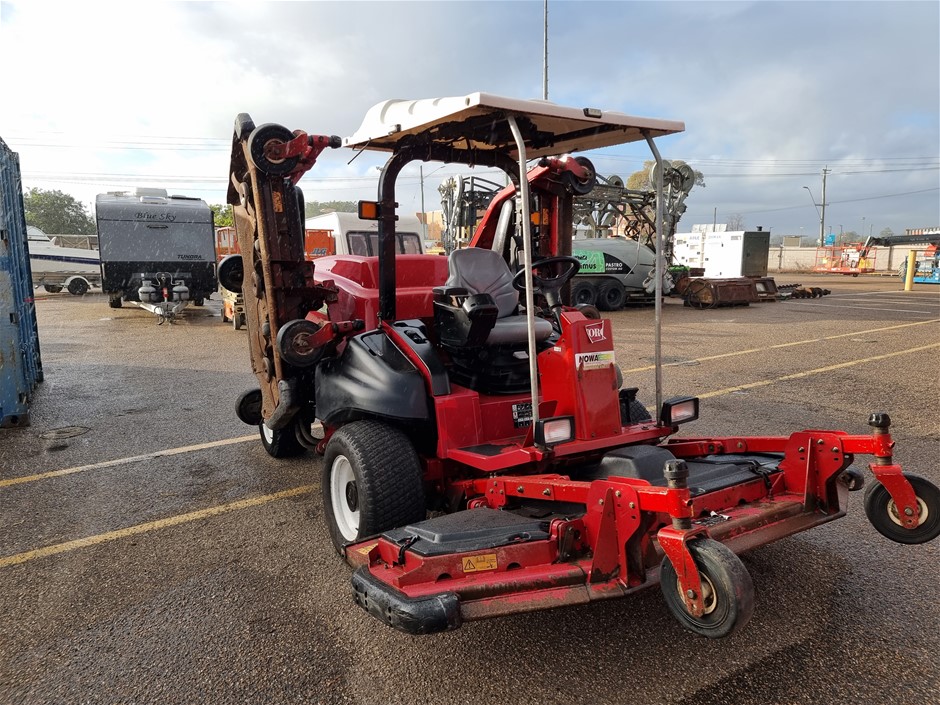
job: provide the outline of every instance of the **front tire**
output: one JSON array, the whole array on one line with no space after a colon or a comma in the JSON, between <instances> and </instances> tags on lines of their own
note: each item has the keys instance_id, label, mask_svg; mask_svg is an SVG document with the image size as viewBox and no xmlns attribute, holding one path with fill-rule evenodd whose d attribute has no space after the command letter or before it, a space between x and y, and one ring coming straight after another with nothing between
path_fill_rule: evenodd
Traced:
<instances>
[{"instance_id":1,"label":"front tire","mask_svg":"<svg viewBox=\"0 0 940 705\"><path fill-rule=\"evenodd\" d=\"M896 504L884 486L879 482L872 483L865 492L864 505L867 517L876 530L888 539L903 544L920 544L928 542L940 535L940 489L925 478L913 474L903 473L904 477L911 483L917 499L919 524L913 529L907 529L902 525Z\"/></svg>"},{"instance_id":2,"label":"front tire","mask_svg":"<svg viewBox=\"0 0 940 705\"><path fill-rule=\"evenodd\" d=\"M276 430L269 429L263 422L259 424L259 431L263 447L270 456L279 459L295 457L303 453L304 449L297 440L292 426Z\"/></svg>"},{"instance_id":3,"label":"front tire","mask_svg":"<svg viewBox=\"0 0 940 705\"><path fill-rule=\"evenodd\" d=\"M750 575L737 555L722 543L709 539L697 539L689 541L688 548L700 573L705 607L704 615L694 616L688 612L681 594L676 571L667 557L663 559L660 573L661 587L667 606L680 623L687 629L708 638L720 638L729 636L743 627L751 617L754 605L754 588Z\"/></svg>"},{"instance_id":4,"label":"front tire","mask_svg":"<svg viewBox=\"0 0 940 705\"><path fill-rule=\"evenodd\" d=\"M377 421L357 421L344 426L331 437L325 452L321 485L325 519L334 548L342 555L344 545L387 530L423 520L426 515L422 470L417 454L407 436L399 430Z\"/></svg>"}]
</instances>

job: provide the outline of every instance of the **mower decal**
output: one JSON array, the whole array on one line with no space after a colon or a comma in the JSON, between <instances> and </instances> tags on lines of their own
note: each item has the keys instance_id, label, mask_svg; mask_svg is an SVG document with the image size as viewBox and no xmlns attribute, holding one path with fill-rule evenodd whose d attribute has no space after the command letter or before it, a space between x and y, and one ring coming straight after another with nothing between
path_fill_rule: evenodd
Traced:
<instances>
[{"instance_id":1,"label":"mower decal","mask_svg":"<svg viewBox=\"0 0 940 705\"><path fill-rule=\"evenodd\" d=\"M358 552L363 555L368 555L378 544L378 540L368 544L355 550Z\"/></svg>"},{"instance_id":2,"label":"mower decal","mask_svg":"<svg viewBox=\"0 0 940 705\"><path fill-rule=\"evenodd\" d=\"M579 353L575 355L575 365L577 369L603 369L615 363L615 355L613 351L603 351L605 352L583 353Z\"/></svg>"},{"instance_id":3,"label":"mower decal","mask_svg":"<svg viewBox=\"0 0 940 705\"><path fill-rule=\"evenodd\" d=\"M602 321L595 323L586 325L585 328L586 333L590 342L595 343L606 340L606 337L604 333L604 322Z\"/></svg>"},{"instance_id":4,"label":"mower decal","mask_svg":"<svg viewBox=\"0 0 940 705\"><path fill-rule=\"evenodd\" d=\"M519 428L530 425L532 422L532 406L531 402L523 402L512 405L512 412L514 427Z\"/></svg>"},{"instance_id":5,"label":"mower decal","mask_svg":"<svg viewBox=\"0 0 940 705\"><path fill-rule=\"evenodd\" d=\"M497 559L497 554L491 553L465 557L462 560L462 568L464 573L468 573L486 571L496 570L498 566Z\"/></svg>"}]
</instances>

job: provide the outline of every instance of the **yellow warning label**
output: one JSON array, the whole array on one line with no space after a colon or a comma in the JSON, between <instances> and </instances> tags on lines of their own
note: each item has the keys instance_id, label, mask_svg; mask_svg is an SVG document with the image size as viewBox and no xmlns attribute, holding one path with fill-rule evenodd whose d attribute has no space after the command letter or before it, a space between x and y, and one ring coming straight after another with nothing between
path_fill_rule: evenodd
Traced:
<instances>
[{"instance_id":1,"label":"yellow warning label","mask_svg":"<svg viewBox=\"0 0 940 705\"><path fill-rule=\"evenodd\" d=\"M367 555L372 549L376 547L378 542L376 541L366 545L355 550L359 553L363 555Z\"/></svg>"},{"instance_id":2,"label":"yellow warning label","mask_svg":"<svg viewBox=\"0 0 940 705\"><path fill-rule=\"evenodd\" d=\"M466 557L462 559L464 573L496 570L498 566L497 559L497 554L492 553Z\"/></svg>"}]
</instances>

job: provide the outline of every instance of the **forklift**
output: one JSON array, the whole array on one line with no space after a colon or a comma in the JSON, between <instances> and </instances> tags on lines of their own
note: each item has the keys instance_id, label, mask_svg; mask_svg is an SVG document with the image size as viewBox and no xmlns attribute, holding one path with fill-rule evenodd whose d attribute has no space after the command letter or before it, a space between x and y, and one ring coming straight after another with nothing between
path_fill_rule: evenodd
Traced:
<instances>
[{"instance_id":1,"label":"forklift","mask_svg":"<svg viewBox=\"0 0 940 705\"><path fill-rule=\"evenodd\" d=\"M321 489L327 531L337 552L352 566L352 594L359 607L393 628L417 635L456 629L466 621L619 597L659 584L667 607L684 627L709 639L729 636L746 625L754 606L753 581L737 554L845 516L848 493L867 484L855 458L871 455L864 509L876 531L899 543L922 544L940 535L940 488L896 464L888 414L871 413L871 434L853 435L837 430L799 430L780 436L675 436L680 426L699 418L700 404L694 395L662 399L662 176L656 185L655 419L624 380L616 359L611 323L591 307L570 305L570 282L581 266L571 253L573 198L594 188L597 176L589 159L571 153L645 140L663 174L656 138L683 131L683 123L478 93L465 96L381 103L369 110L359 130L344 140L236 117L229 184L241 254L219 263L219 279L228 290L244 289L251 364L259 385L237 399L238 418L259 428L264 449L278 458L313 450L323 455ZM405 253L396 231L396 178L415 160L503 169L511 182L493 198L468 247L442 256ZM360 217L378 221L376 256L337 255L310 262L303 258L303 196L297 183L326 148L387 152L376 200L359 202Z\"/></svg>"}]
</instances>

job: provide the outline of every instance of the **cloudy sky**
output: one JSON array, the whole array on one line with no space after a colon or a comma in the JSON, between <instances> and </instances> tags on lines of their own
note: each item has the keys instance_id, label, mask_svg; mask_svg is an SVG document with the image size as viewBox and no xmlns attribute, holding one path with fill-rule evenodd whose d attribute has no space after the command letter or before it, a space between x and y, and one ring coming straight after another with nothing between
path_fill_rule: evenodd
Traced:
<instances>
[{"instance_id":1,"label":"cloudy sky","mask_svg":"<svg viewBox=\"0 0 940 705\"><path fill-rule=\"evenodd\" d=\"M542 87L542 2L320 2L256 3L58 2L0 2L0 135L20 156L25 186L62 189L91 206L96 193L139 186L157 186L223 203L232 126L235 113L250 112L256 123L275 122L314 133L352 135L370 106L385 99L437 97L483 91L520 98L540 98ZM554 102L685 121L687 132L660 140L663 157L685 159L705 174L706 186L691 193L683 226L741 213L748 228L761 225L778 234L818 235L821 170L828 165L826 230L875 232L940 225L940 2L566 2L551 0L549 7L549 98ZM373 198L379 157L338 150L327 153L301 183L308 200ZM589 153L601 174L630 175L649 157L643 145ZM439 181L449 170L429 163L424 166L427 209L436 207ZM418 210L418 165L414 164L398 197L405 209Z\"/></svg>"}]
</instances>

